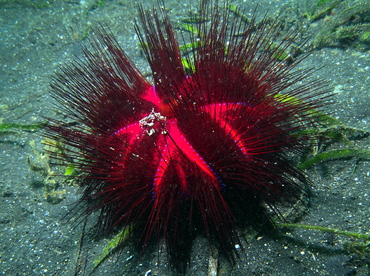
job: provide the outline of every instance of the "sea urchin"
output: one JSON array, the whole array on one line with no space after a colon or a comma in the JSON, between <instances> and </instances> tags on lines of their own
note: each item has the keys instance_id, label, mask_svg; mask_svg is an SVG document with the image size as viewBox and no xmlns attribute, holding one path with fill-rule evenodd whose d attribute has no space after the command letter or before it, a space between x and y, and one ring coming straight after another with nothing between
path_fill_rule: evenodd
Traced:
<instances>
[{"instance_id":1,"label":"sea urchin","mask_svg":"<svg viewBox=\"0 0 370 276\"><path fill-rule=\"evenodd\" d=\"M91 42L91 49L83 48L85 58L66 65L56 75L52 84L52 94L67 118L75 123L53 120L47 128L47 136L62 143L64 154L85 176L81 183L84 190L81 203L85 208L84 214L99 213L97 232L103 234L111 232L118 228L133 226L132 235L141 248L145 248L149 241L158 238L165 241L172 265L180 272L185 270L189 261L192 242L197 235L203 234L231 260L236 256L235 245L240 243L237 230L249 225L259 228L271 224L270 211L278 212L277 203L292 204L299 199L307 182L305 175L291 161L289 155L301 149L304 138L295 134L315 119L312 111L320 105L319 99L325 97L321 82L298 83L314 70L299 70L295 68L301 59L289 62L276 57L294 43L288 36L277 43L277 29L266 22L255 24L231 15L229 11L207 6L202 1L200 10L204 11L196 29L190 36L192 51L183 57L171 23L167 14L162 8L146 11L139 7L139 23L136 30L152 71L153 85L143 76L124 52L107 28L97 28Z\"/></svg>"}]
</instances>

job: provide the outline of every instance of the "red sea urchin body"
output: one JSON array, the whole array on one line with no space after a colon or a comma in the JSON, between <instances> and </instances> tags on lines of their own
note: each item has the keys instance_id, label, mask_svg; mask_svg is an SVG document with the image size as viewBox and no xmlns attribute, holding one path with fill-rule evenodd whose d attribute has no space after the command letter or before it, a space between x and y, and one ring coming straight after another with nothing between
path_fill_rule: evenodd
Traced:
<instances>
[{"instance_id":1,"label":"red sea urchin body","mask_svg":"<svg viewBox=\"0 0 370 276\"><path fill-rule=\"evenodd\" d=\"M88 174L81 183L84 189L82 200L86 215L96 212L100 213L97 226L98 234L133 225L132 235L143 248L155 237L163 238L167 245L171 264L180 272L185 270L190 257L191 244L196 235L205 234L231 260L236 255L235 244L240 243L237 230L249 224L257 228L271 223L266 206L277 212L275 203L295 203L299 198L307 181L305 175L288 159L288 154L300 149L303 142L293 133L303 128L313 119L309 111L319 106L313 102L324 95L319 82L291 87L312 70L292 70L298 62L288 64L273 58L293 42L286 41L276 48L270 43L276 39L275 29L262 24L257 28L236 18L231 20L228 12L219 13L218 8L210 9L202 5L201 10L212 12L211 21L198 24L198 37L192 37L194 47L192 56L187 60L192 72L187 75L169 18L163 10L154 10L152 14L139 9L141 27L136 27L153 74L154 85L148 82L120 48L112 35L103 29L96 29L92 44L93 52L84 47L85 60L78 60L63 68L56 76L52 86L52 93L67 117L78 123L75 127L56 121L48 127L48 137L61 141L65 146L64 151L80 170Z\"/></svg>"}]
</instances>

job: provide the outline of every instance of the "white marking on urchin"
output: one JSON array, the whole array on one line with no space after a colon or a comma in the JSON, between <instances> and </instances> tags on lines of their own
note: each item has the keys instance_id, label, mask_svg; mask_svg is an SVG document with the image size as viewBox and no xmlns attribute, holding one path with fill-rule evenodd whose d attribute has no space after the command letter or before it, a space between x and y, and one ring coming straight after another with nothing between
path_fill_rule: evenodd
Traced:
<instances>
[{"instance_id":1,"label":"white marking on urchin","mask_svg":"<svg viewBox=\"0 0 370 276\"><path fill-rule=\"evenodd\" d=\"M142 129L145 130L148 136L151 136L156 133L156 129L155 124L157 122L160 124L162 131L161 133L164 134L167 132L164 130L163 131L164 126L166 123L166 117L162 115L160 114L162 113L156 113L153 108L151 112L145 117L143 119L139 120L139 124ZM157 129L158 131L158 126Z\"/></svg>"}]
</instances>

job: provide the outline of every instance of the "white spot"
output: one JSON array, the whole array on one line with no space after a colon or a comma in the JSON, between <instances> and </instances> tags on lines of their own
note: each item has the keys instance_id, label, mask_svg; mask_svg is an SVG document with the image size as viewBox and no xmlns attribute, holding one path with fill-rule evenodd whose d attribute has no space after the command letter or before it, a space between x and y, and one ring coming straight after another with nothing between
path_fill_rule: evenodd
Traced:
<instances>
[{"instance_id":1,"label":"white spot","mask_svg":"<svg viewBox=\"0 0 370 276\"><path fill-rule=\"evenodd\" d=\"M335 94L339 94L343 92L343 85L338 85L334 87L334 89L333 93Z\"/></svg>"},{"instance_id":2,"label":"white spot","mask_svg":"<svg viewBox=\"0 0 370 276\"><path fill-rule=\"evenodd\" d=\"M160 126L164 126L166 123L166 117L161 115L160 113L156 113L153 108L150 114L149 114L145 117L139 121L139 124L142 129L145 130L148 136L151 136L156 133L156 129L155 124L156 122L160 124ZM162 130L161 133L164 134L165 130Z\"/></svg>"}]
</instances>

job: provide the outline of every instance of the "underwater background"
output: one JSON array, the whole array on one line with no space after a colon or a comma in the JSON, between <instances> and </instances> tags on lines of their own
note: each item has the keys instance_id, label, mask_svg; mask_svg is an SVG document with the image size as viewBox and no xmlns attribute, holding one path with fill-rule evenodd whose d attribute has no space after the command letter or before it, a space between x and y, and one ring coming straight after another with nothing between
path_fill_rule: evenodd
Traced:
<instances>
[{"instance_id":1,"label":"underwater background","mask_svg":"<svg viewBox=\"0 0 370 276\"><path fill-rule=\"evenodd\" d=\"M66 220L65 216L81 195L73 177L62 178L55 175L71 173L53 166L42 142L42 125L48 117L61 119L61 114L55 107L49 93L51 79L58 66L82 55L81 45L87 44L92 28L102 23L108 25L121 46L142 72L149 73L149 67L140 50L139 41L134 29L138 3L150 8L157 5L157 1L95 0L50 0L0 0L0 209L0 275L89 275L96 260L110 240L106 237L98 240L82 239L83 225ZM233 267L221 258L217 275L370 275L370 252L369 238L358 239L350 233L370 234L370 151L369 146L370 124L370 2L366 1L335 0L277 1L260 0L256 1L229 1L233 6L244 8L242 16L250 17L257 6L257 21L267 13L268 18L279 18L283 33L293 28L301 29L299 39L308 41L299 51L311 53L297 68L312 67L319 69L311 78L328 80L329 90L333 92L332 103L324 108L333 121L317 128L324 139L310 152L311 157L320 156L304 168L313 182L313 192L308 205L295 222L347 231L348 235L338 235L329 231L291 227L287 228L277 227L276 237L261 236L256 233L246 233L245 252ZM129 248L109 257L94 271L92 275L172 275L167 266L165 253L159 254L165 248L161 247L142 255L131 252ZM199 237L194 244L190 268L185 275L208 275L209 248L207 239ZM187 24L191 13L197 12L198 2L167 0L165 4L174 25Z\"/></svg>"}]
</instances>

